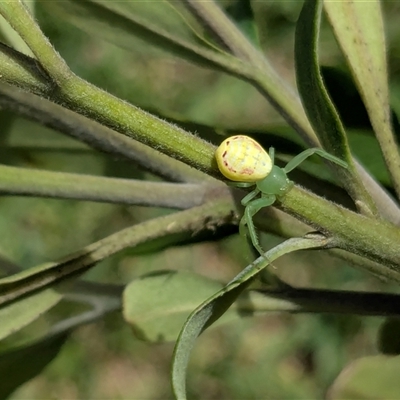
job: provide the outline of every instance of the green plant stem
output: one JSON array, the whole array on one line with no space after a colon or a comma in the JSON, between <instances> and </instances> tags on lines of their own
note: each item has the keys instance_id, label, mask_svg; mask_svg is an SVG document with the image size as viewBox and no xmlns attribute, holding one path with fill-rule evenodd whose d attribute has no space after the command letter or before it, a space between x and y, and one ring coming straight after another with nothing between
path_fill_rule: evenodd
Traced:
<instances>
[{"instance_id":1,"label":"green plant stem","mask_svg":"<svg viewBox=\"0 0 400 400\"><path fill-rule=\"evenodd\" d=\"M21 0L14 0L12 1L4 1L0 2L0 12L3 16L18 33L31 50L37 59L41 61L46 59L46 63L41 63L51 78L58 84L69 78L72 73L68 66L59 54L54 49L48 40L42 32L29 11Z\"/></svg>"},{"instance_id":2,"label":"green plant stem","mask_svg":"<svg viewBox=\"0 0 400 400\"><path fill-rule=\"evenodd\" d=\"M21 115L79 140L96 149L116 155L133 161L150 171L171 180L181 182L214 181L207 175L200 172L145 145L85 117L38 96L24 91L4 83L0 83L0 107L16 112Z\"/></svg>"},{"instance_id":3,"label":"green plant stem","mask_svg":"<svg viewBox=\"0 0 400 400\"><path fill-rule=\"evenodd\" d=\"M9 47L2 43L0 43L0 77L2 81L7 82L18 87L21 87L28 91L45 96L50 96L53 89L53 83L48 75L34 59L19 52Z\"/></svg>"},{"instance_id":4,"label":"green plant stem","mask_svg":"<svg viewBox=\"0 0 400 400\"><path fill-rule=\"evenodd\" d=\"M119 129L123 131L129 129L135 130L135 136L138 140L147 142L149 133L151 144L161 151L171 155L216 176L220 175L216 170L214 158L214 147L210 144L158 119L115 98L85 82L77 77L77 86L70 88L73 93L87 93L82 97L75 95L75 106L79 109L85 109L87 113L92 113L98 117L103 116L105 124L115 125L117 121L124 121L129 125L119 123ZM294 200L303 192L299 189L294 187L287 197L291 199L289 208L286 199L282 202L282 206L311 226L334 235L341 230L336 226L334 230L330 230L330 224L337 220L349 220L343 215L350 215L353 225L352 231L354 235L351 241L354 245L353 249L355 253L379 262L385 261L388 265L400 265L400 261L398 256L393 255L393 249L397 249L399 234L391 225L365 218L342 208L334 206L322 198L309 194L307 198L307 204L303 207ZM332 218L323 221L319 218L318 213L310 213L311 208L321 210L326 207ZM369 233L357 235L357 230L365 225L369 229ZM380 246L380 254L373 254L378 239ZM383 234L379 238L372 232L378 227ZM386 244L391 250L386 257L383 253ZM369 247L368 239L374 245ZM386 275L390 276L392 272L388 271ZM377 273L382 276L382 270ZM71 80L70 85L75 85Z\"/></svg>"},{"instance_id":5,"label":"green plant stem","mask_svg":"<svg viewBox=\"0 0 400 400\"><path fill-rule=\"evenodd\" d=\"M37 93L50 95L59 102L78 112L85 114L114 128L120 132L134 137L141 142L154 146L158 150L215 176L219 176L211 152L211 146L196 137L190 137L181 130L164 122L105 93L96 97L96 89L80 80L71 73L63 90L74 89L74 82L79 83L79 92L73 96L77 102L70 98L67 93L55 92L50 79L48 79L49 86L48 90L39 85L31 75L37 71L39 80L46 76L46 72L41 74L37 67L30 68L28 75L24 71L29 69L27 56L21 61L16 56L1 53L0 64L3 68L0 72L5 80L17 85L23 84ZM310 145L315 146L318 142L314 133L306 118L298 98L279 78L270 66L266 63L264 70L255 72L253 67L227 58L227 55L212 52L213 56L204 55L205 58L216 56L219 60L217 64L225 71L248 81L261 91ZM45 47L49 52L48 41L43 37L40 42L40 28L35 28L36 40L30 40L24 27L19 21L27 12L24 7L16 10L17 15L8 8L8 2L0 2L0 9L15 29L22 29L21 35L25 37L29 46L37 47L35 53L44 67L49 72L52 68L51 60L40 52L41 47ZM386 203L380 210L388 218L399 214L397 206L379 186L374 185L370 192L374 198L383 197L385 201L379 200L379 204ZM108 107L93 107L85 101L81 102L86 96L86 92L94 92L89 96L92 101L102 101L107 98L106 104L111 107L112 112L121 108L121 112L116 115L106 115L103 120L102 112ZM158 138L165 137L171 140L171 146L164 142L159 144L155 137L147 138L147 134L159 133ZM20 61L24 64L24 70L20 70L15 61ZM10 60L13 68L9 68ZM67 85L69 79L71 87ZM14 17L17 21L13 23Z\"/></svg>"},{"instance_id":6,"label":"green plant stem","mask_svg":"<svg viewBox=\"0 0 400 400\"><path fill-rule=\"evenodd\" d=\"M209 187L204 184L180 184L161 182L152 182L140 180L125 179L48 171L23 168L0 165L0 194L84 200L110 203L166 207L181 209L185 209L200 205L205 199Z\"/></svg>"},{"instance_id":7,"label":"green plant stem","mask_svg":"<svg viewBox=\"0 0 400 400\"><path fill-rule=\"evenodd\" d=\"M298 219L274 207L267 207L269 208L262 209L255 217L256 226L264 232L272 233L282 238L301 237L313 229L309 226L302 222ZM388 281L389 278L384 278L388 273L391 277L390 279L397 282L400 280L400 276L398 272L390 270L385 266L369 259L347 251L335 248L324 250L334 257L345 261L345 262L357 268L375 275L381 280Z\"/></svg>"},{"instance_id":8,"label":"green plant stem","mask_svg":"<svg viewBox=\"0 0 400 400\"><path fill-rule=\"evenodd\" d=\"M8 303L43 288L71 278L83 273L101 261L124 249L137 246L161 239L166 246L176 242L180 243L192 235L208 230L213 230L218 226L235 222L231 210L231 204L224 199L220 199L211 205L207 204L165 216L146 221L140 224L127 228L89 245L77 252L61 259L60 261L34 267L14 275L0 279L0 304Z\"/></svg>"},{"instance_id":9,"label":"green plant stem","mask_svg":"<svg viewBox=\"0 0 400 400\"><path fill-rule=\"evenodd\" d=\"M86 312L65 319L53 325L49 331L45 336L46 339L50 337L74 330L78 327L92 322L103 317L107 314L112 312L121 310L122 304L121 300L124 287L123 285L106 284L96 283L82 280L78 280L73 283L72 288L65 292L63 299L69 301L92 305L92 309Z\"/></svg>"},{"instance_id":10,"label":"green plant stem","mask_svg":"<svg viewBox=\"0 0 400 400\"><path fill-rule=\"evenodd\" d=\"M269 312L315 313L333 313L374 316L400 316L400 296L396 294L363 292L332 290L308 289L292 288L274 290L268 289L252 290L242 293L234 305L241 313L249 313L253 314Z\"/></svg>"},{"instance_id":11,"label":"green plant stem","mask_svg":"<svg viewBox=\"0 0 400 400\"><path fill-rule=\"evenodd\" d=\"M400 237L400 230L391 224L357 214L349 210L327 201L324 205L316 200L316 196L297 186L285 195L279 207L319 230L329 237L334 237L335 247L355 253L386 266L376 273L390 279L400 280L400 253L399 249Z\"/></svg>"},{"instance_id":12,"label":"green plant stem","mask_svg":"<svg viewBox=\"0 0 400 400\"><path fill-rule=\"evenodd\" d=\"M382 279L400 282L400 253L399 249L400 237L400 229L386 222L363 216L333 203L329 202L314 194L296 185L289 193L273 206L261 210L255 217L255 225L264 231L274 233L284 238L299 237L313 229L323 232L328 237L335 238L335 248L328 250L331 254L342 259L358 268L373 274ZM346 247L347 237L349 237L352 249ZM240 196L235 194L236 202L240 202ZM390 247L390 251L386 251L386 246ZM339 236L342 231L343 236Z\"/></svg>"},{"instance_id":13,"label":"green plant stem","mask_svg":"<svg viewBox=\"0 0 400 400\"><path fill-rule=\"evenodd\" d=\"M170 124L106 93L100 90L76 76L60 88L63 94L63 99L68 107L85 114L112 128L133 138L155 149L202 171L214 170L214 147L202 139L191 134L176 126Z\"/></svg>"},{"instance_id":14,"label":"green plant stem","mask_svg":"<svg viewBox=\"0 0 400 400\"><path fill-rule=\"evenodd\" d=\"M6 1L0 2L0 12L25 41L40 62L42 66L56 83L60 94L64 102L80 113L91 117L153 148L170 155L175 153L173 157L197 168L201 168L199 156L206 153L205 141L191 135L183 130L145 112L96 88L73 74L60 56L53 48L21 1Z\"/></svg>"}]
</instances>

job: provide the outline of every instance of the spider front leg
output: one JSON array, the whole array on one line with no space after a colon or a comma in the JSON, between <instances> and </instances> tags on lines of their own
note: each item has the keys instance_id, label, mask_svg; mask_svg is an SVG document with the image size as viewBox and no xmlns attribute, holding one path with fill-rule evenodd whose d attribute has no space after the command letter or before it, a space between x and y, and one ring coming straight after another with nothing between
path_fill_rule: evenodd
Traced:
<instances>
[{"instance_id":1,"label":"spider front leg","mask_svg":"<svg viewBox=\"0 0 400 400\"><path fill-rule=\"evenodd\" d=\"M320 155L319 156L337 164L347 169L349 165L344 161L334 156L322 149L318 148L312 148L306 150L302 152L296 156L283 168L286 173L288 173L294 169L300 164L308 158L314 154Z\"/></svg>"},{"instance_id":2,"label":"spider front leg","mask_svg":"<svg viewBox=\"0 0 400 400\"><path fill-rule=\"evenodd\" d=\"M253 191L242 200L242 204L246 207L245 208L244 214L240 222L239 229L240 234L246 236L245 227L247 225L248 230L250 238L254 247L262 256L265 252L260 245L257 235L253 220L253 216L260 210L265 207L272 205L276 199L276 195L265 195L258 199L252 200L257 193L250 198L254 191Z\"/></svg>"}]
</instances>

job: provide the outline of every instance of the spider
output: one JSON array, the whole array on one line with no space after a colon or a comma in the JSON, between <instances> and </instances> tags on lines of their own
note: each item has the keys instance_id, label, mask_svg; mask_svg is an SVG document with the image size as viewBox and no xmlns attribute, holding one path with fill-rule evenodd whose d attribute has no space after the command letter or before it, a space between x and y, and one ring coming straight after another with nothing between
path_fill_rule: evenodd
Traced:
<instances>
[{"instance_id":1,"label":"spider","mask_svg":"<svg viewBox=\"0 0 400 400\"><path fill-rule=\"evenodd\" d=\"M293 187L294 183L288 178L287 174L298 166L311 155L316 154L345 168L348 168L347 163L319 148L313 148L305 150L296 156L282 168L274 165L274 148L270 147L268 154L262 146L250 137L242 135L237 135L228 138L222 142L216 151L216 160L220 171L225 177L234 182L236 187L247 188L255 185L255 188L241 200L241 204L245 207L244 214L240 221L239 228L240 235L245 235L245 230L246 224L253 245L260 254L265 254L259 243L253 220L253 216L260 210L265 207L271 206L275 201L286 194Z\"/></svg>"}]
</instances>

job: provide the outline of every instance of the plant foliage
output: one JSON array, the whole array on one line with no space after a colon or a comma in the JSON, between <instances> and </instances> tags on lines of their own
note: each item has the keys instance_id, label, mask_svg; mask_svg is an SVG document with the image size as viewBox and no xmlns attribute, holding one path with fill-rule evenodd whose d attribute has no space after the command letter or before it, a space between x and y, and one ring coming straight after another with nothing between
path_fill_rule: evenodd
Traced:
<instances>
[{"instance_id":1,"label":"plant foliage","mask_svg":"<svg viewBox=\"0 0 400 400\"><path fill-rule=\"evenodd\" d=\"M393 67L389 87L388 67L399 54L395 3L305 0L304 4L234 0L228 2L185 0L107 2L94 0L35 1L7 0L0 2L0 101L2 124L0 183L2 216L0 220L0 344L1 398L39 397L67 386L62 397L159 398L303 398L394 397L400 393L395 371L399 370L398 324L381 318L400 316L400 298L396 293L400 279L400 158L398 146L399 70ZM248 134L266 147L274 146L278 165L285 163L306 147L320 147L349 163L348 169L313 158L289 175L296 185L273 205L254 216L266 254L259 259L237 231L242 211L240 200L247 192L230 187L220 174L214 158L216 146L229 134ZM109 348L123 377L116 389L107 385L107 379L101 379L102 365L114 371L108 358L96 355L96 337L102 349ZM211 326L220 327L207 333L194 350L198 336ZM76 373L77 363L86 365L85 378ZM172 392L165 381L171 363ZM142 341L154 345L146 353ZM380 355L373 354L379 338Z\"/></svg>"}]
</instances>

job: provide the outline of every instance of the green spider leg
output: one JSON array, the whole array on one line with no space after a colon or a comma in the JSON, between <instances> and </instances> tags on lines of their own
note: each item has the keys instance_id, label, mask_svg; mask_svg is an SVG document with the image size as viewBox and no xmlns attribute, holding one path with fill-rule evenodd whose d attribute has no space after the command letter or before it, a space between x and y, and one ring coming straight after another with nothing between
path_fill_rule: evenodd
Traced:
<instances>
[{"instance_id":1,"label":"green spider leg","mask_svg":"<svg viewBox=\"0 0 400 400\"><path fill-rule=\"evenodd\" d=\"M239 233L243 236L247 237L245 229L247 224L248 232L253 245L260 254L260 255L264 255L264 251L260 245L255 227L254 225L253 218L254 215L263 208L270 206L274 203L276 199L276 195L265 195L258 199L252 200L257 193L253 197L248 200L245 208L244 214L240 222L239 227ZM253 191L242 200L244 200L256 191Z\"/></svg>"},{"instance_id":2,"label":"green spider leg","mask_svg":"<svg viewBox=\"0 0 400 400\"><path fill-rule=\"evenodd\" d=\"M260 192L261 191L257 188L255 188L252 192L248 193L241 201L241 203L245 208Z\"/></svg>"},{"instance_id":3,"label":"green spider leg","mask_svg":"<svg viewBox=\"0 0 400 400\"><path fill-rule=\"evenodd\" d=\"M328 153L324 150L319 148L312 148L304 151L296 156L290 161L288 163L283 169L286 173L288 173L297 167L301 163L314 154L318 155L347 169L349 165L344 161Z\"/></svg>"},{"instance_id":4,"label":"green spider leg","mask_svg":"<svg viewBox=\"0 0 400 400\"><path fill-rule=\"evenodd\" d=\"M248 193L241 201L241 203L245 208L245 213L249 204L260 192L259 188L255 188L252 192ZM246 218L244 212L243 216L240 221L239 226L239 232L241 236L245 237L247 236L245 228L248 220Z\"/></svg>"}]
</instances>

